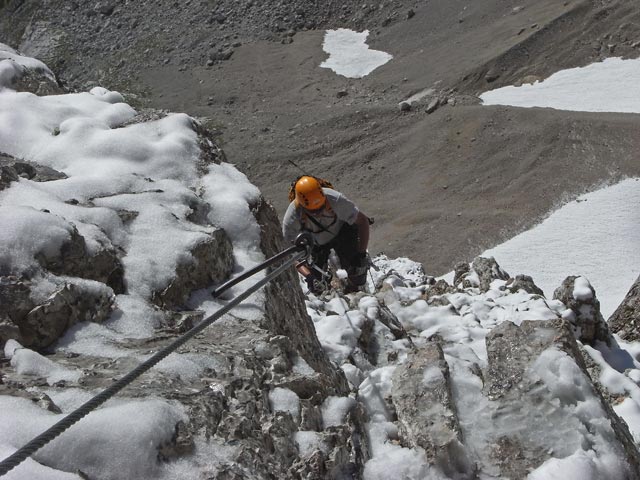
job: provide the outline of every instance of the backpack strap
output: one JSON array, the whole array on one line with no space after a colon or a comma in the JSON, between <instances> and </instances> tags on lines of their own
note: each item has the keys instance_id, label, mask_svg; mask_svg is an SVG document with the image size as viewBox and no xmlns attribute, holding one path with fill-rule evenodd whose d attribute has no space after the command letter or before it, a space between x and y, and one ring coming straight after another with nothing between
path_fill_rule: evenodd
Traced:
<instances>
[{"instance_id":1,"label":"backpack strap","mask_svg":"<svg viewBox=\"0 0 640 480\"><path fill-rule=\"evenodd\" d=\"M303 209L301 217L309 219L315 226L321 229L321 231L331 233L330 230L312 216L310 215ZM333 220L328 227L330 227L334 225L338 219L337 215L333 211L331 207L327 202L325 207L328 212L333 214Z\"/></svg>"}]
</instances>

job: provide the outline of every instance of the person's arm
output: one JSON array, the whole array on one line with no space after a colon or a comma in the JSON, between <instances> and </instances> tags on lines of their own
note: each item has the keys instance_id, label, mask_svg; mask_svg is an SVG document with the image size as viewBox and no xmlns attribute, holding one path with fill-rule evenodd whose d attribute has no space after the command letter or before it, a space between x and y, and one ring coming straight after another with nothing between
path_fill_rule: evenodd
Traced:
<instances>
[{"instance_id":1,"label":"person's arm","mask_svg":"<svg viewBox=\"0 0 640 480\"><path fill-rule=\"evenodd\" d=\"M282 224L283 235L286 242L289 243L293 243L298 234L300 233L301 227L298 217L296 214L296 210L295 206L293 202L291 202L284 216Z\"/></svg>"},{"instance_id":2,"label":"person's arm","mask_svg":"<svg viewBox=\"0 0 640 480\"><path fill-rule=\"evenodd\" d=\"M359 211L354 223L357 227L358 231L358 253L366 253L368 245L369 237L369 218L360 211Z\"/></svg>"}]
</instances>

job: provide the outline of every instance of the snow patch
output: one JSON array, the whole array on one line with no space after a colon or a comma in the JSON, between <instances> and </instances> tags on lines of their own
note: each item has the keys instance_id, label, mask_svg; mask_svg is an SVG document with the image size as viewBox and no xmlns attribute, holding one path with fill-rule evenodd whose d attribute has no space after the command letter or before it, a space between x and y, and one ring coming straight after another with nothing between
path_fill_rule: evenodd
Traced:
<instances>
[{"instance_id":1,"label":"snow patch","mask_svg":"<svg viewBox=\"0 0 640 480\"><path fill-rule=\"evenodd\" d=\"M367 75L377 68L383 65L393 58L393 56L384 52L370 49L366 42L370 31L357 32L347 29L341 28L336 30L328 30L325 35L323 46L324 51L329 54L329 58L322 63L319 67L332 69L336 73L344 76L348 78L361 78Z\"/></svg>"}]
</instances>

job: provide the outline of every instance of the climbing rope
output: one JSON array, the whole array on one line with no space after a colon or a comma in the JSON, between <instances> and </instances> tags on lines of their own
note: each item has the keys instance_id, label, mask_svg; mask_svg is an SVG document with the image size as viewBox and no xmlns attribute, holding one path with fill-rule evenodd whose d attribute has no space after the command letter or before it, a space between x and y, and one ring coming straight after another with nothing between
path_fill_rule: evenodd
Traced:
<instances>
[{"instance_id":1,"label":"climbing rope","mask_svg":"<svg viewBox=\"0 0 640 480\"><path fill-rule=\"evenodd\" d=\"M296 244L264 262L252 270L252 275L274 263L275 259L279 260L285 258L289 255L294 255L262 279L240 294L219 310L202 321L173 342L156 353L140 365L97 395L86 402L71 413L8 457L0 463L0 476L4 475L24 461L41 448L64 432L74 424L94 410L174 351L228 312L255 292L276 278L296 262L301 260L309 255L312 242L307 236L299 236L296 240ZM247 278L246 273L243 278Z\"/></svg>"}]
</instances>

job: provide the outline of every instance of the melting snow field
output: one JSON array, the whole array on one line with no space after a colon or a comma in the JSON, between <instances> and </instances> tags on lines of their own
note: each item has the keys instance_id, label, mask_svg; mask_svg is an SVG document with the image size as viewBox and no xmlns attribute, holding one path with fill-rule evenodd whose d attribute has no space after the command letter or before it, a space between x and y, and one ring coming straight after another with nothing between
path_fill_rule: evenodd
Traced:
<instances>
[{"instance_id":1,"label":"melting snow field","mask_svg":"<svg viewBox=\"0 0 640 480\"><path fill-rule=\"evenodd\" d=\"M524 274L530 275L549 299L554 291L568 275L584 276L589 279L597 294L605 320L609 317L621 302L640 272L640 179L628 179L615 185L581 196L553 213L540 224L496 247L483 252L482 256L495 258L499 265L511 275Z\"/></svg>"},{"instance_id":2,"label":"melting snow field","mask_svg":"<svg viewBox=\"0 0 640 480\"><path fill-rule=\"evenodd\" d=\"M602 62L592 64L582 68L569 69L558 72L541 82L523 85L519 87L509 86L486 92L480 96L485 105L507 105L523 107L548 107L556 109L576 111L640 113L640 59L626 60L619 58L608 58Z\"/></svg>"},{"instance_id":3,"label":"melting snow field","mask_svg":"<svg viewBox=\"0 0 640 480\"><path fill-rule=\"evenodd\" d=\"M320 65L320 67L332 69L336 73L344 76L348 78L361 78L367 75L380 66L383 65L393 58L390 54L380 51L369 49L366 40L369 34L368 30L359 33L348 29L327 30L323 46L324 51L329 54L329 58Z\"/></svg>"}]
</instances>

